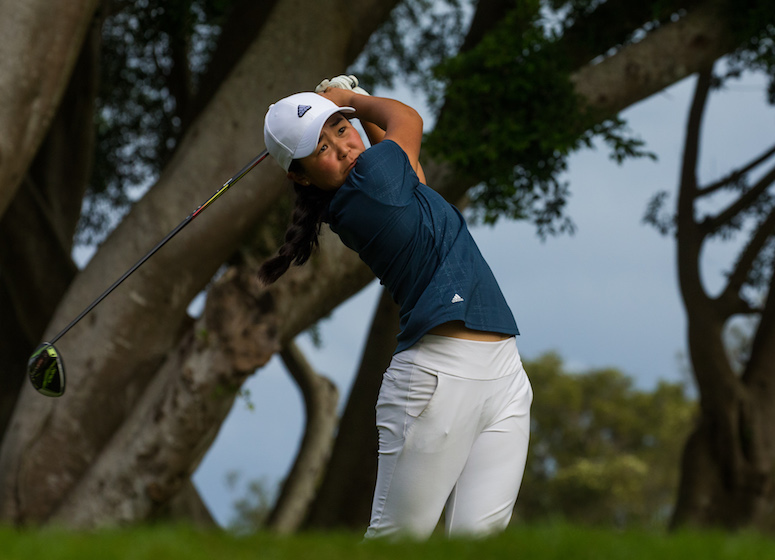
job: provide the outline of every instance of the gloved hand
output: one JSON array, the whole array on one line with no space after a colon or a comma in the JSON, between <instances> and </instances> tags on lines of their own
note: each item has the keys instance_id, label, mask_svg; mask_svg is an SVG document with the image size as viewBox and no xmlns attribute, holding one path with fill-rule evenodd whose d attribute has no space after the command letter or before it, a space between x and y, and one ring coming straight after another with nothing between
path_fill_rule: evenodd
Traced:
<instances>
[{"instance_id":1,"label":"gloved hand","mask_svg":"<svg viewBox=\"0 0 775 560\"><path fill-rule=\"evenodd\" d=\"M363 95L370 95L368 92L359 86L357 77L353 75L342 75L329 79L324 79L315 89L316 94L325 91L328 87L333 87L350 90Z\"/></svg>"}]
</instances>

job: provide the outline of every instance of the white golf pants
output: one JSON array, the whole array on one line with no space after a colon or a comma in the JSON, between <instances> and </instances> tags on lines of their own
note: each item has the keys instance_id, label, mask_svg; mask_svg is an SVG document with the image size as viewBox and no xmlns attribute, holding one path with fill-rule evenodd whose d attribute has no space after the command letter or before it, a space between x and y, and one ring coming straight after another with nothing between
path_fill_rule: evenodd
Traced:
<instances>
[{"instance_id":1,"label":"white golf pants","mask_svg":"<svg viewBox=\"0 0 775 560\"><path fill-rule=\"evenodd\" d=\"M514 337L500 342L480 342L427 334L411 348L395 355L384 376L376 407L379 447L378 473L371 519L365 538L397 536L426 538L434 531L444 509L446 533L451 536L481 536L502 530L508 525L521 483L527 457L532 389L521 362Z\"/></svg>"}]
</instances>

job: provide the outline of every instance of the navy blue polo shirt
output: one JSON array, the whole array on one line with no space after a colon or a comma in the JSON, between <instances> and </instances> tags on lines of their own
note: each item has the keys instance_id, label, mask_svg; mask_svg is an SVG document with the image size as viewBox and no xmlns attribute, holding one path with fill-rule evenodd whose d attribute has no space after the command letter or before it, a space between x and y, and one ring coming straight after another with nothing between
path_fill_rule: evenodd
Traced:
<instances>
[{"instance_id":1,"label":"navy blue polo shirt","mask_svg":"<svg viewBox=\"0 0 775 560\"><path fill-rule=\"evenodd\" d=\"M400 329L396 353L409 348L433 327L452 320L461 320L471 329L517 335L518 329L512 313L490 269L475 243L460 212L435 191L420 182L403 150L393 141L385 140L366 150L360 157L343 186L339 188L330 203L328 220L332 230L338 234L345 245L354 250L387 288L400 308Z\"/></svg>"}]
</instances>

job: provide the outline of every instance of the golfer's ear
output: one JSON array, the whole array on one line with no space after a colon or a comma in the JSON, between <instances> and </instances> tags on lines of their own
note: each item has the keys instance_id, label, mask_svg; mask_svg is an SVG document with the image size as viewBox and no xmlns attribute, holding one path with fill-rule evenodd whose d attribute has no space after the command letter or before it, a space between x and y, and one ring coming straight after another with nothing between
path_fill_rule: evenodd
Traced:
<instances>
[{"instance_id":1,"label":"golfer's ear","mask_svg":"<svg viewBox=\"0 0 775 560\"><path fill-rule=\"evenodd\" d=\"M304 175L290 170L287 174L287 178L294 182L294 183L298 183L307 186L310 184L309 179Z\"/></svg>"}]
</instances>

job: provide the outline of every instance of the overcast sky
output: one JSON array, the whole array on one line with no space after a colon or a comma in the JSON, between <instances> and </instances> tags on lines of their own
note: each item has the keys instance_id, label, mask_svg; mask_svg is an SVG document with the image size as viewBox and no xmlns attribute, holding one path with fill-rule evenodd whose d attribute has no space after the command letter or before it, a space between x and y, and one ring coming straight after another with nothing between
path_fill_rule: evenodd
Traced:
<instances>
[{"instance_id":1,"label":"overcast sky","mask_svg":"<svg viewBox=\"0 0 775 560\"><path fill-rule=\"evenodd\" d=\"M635 160L618 167L604 150L580 152L571 158L568 175L572 194L567 211L578 227L575 235L539 240L530 225L503 221L493 228L482 226L472 230L515 315L522 334L517 341L523 359L533 359L548 351L557 351L570 371L614 366L633 378L640 388L652 389L659 380L688 380L681 357L685 352L685 317L678 291L673 240L641 222L648 202L658 190L676 191L686 118L695 79L690 78L627 110L623 115L659 160ZM305 415L300 394L277 358L250 378L246 386L254 410L250 410L245 399L239 399L193 479L218 522L225 524L231 518L233 502L244 493L249 480L264 479L268 486L275 486L289 469L300 440ZM773 144L775 111L765 103L763 78L751 76L712 96L703 131L705 140L701 147L701 182L710 183ZM315 369L333 379L345 400L379 293L379 284L373 283L321 324L323 348L315 349L307 335L298 339ZM729 265L734 249L719 246L704 256L705 284L712 290L720 285L721 272ZM239 485L231 492L225 480L229 472L240 473ZM409 96L400 99L414 105L418 101Z\"/></svg>"}]
</instances>

